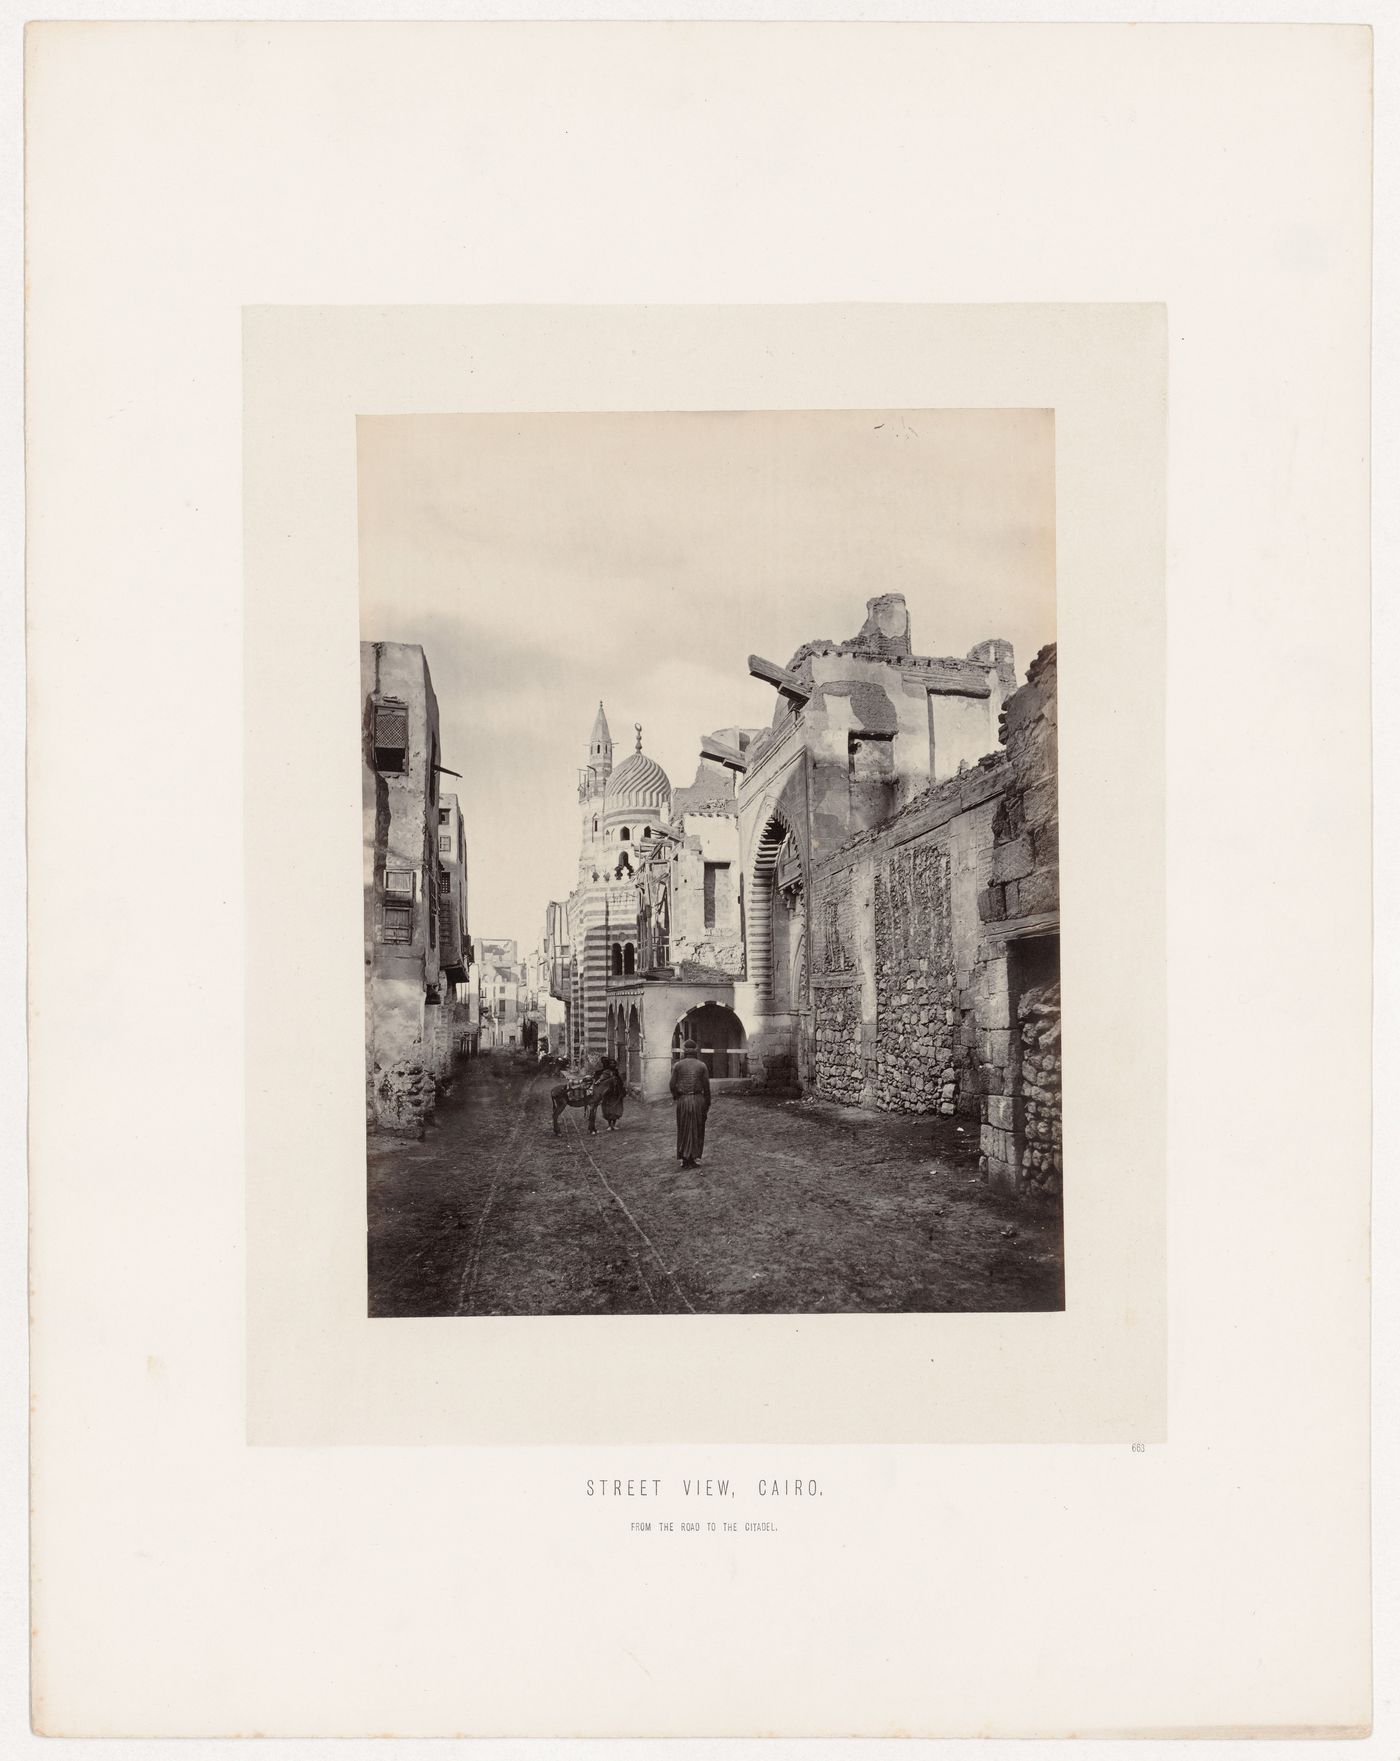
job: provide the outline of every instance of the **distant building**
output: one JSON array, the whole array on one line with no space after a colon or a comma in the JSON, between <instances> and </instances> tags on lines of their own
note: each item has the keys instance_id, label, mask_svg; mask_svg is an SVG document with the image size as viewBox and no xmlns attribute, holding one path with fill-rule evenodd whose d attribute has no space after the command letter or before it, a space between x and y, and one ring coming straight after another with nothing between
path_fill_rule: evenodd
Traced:
<instances>
[{"instance_id":1,"label":"distant building","mask_svg":"<svg viewBox=\"0 0 1400 1761\"><path fill-rule=\"evenodd\" d=\"M367 1116L380 1129L418 1131L434 1108L438 1081L449 1071L456 1052L451 1005L457 1001L456 985L466 982L469 953L465 911L465 852L455 798L441 798L438 707L425 654L420 646L391 643L361 644L363 851Z\"/></svg>"},{"instance_id":2,"label":"distant building","mask_svg":"<svg viewBox=\"0 0 1400 1761\"><path fill-rule=\"evenodd\" d=\"M540 1033L539 1048L555 1057L565 1056L567 1045L567 1011L563 1001L550 995L543 999L542 1007L543 1017Z\"/></svg>"},{"instance_id":3,"label":"distant building","mask_svg":"<svg viewBox=\"0 0 1400 1761\"><path fill-rule=\"evenodd\" d=\"M528 991L523 964L513 957L518 946L514 940L482 937L477 944L482 953L481 981L481 1046L483 1050L507 1050L520 1047L524 1042L523 1031L528 1012Z\"/></svg>"},{"instance_id":4,"label":"distant building","mask_svg":"<svg viewBox=\"0 0 1400 1761\"><path fill-rule=\"evenodd\" d=\"M715 1084L738 1083L748 1077L746 1033L734 1006L735 986L744 976L743 897L737 802L733 774L714 758L702 757L692 784L673 793L669 817L642 846L637 873L638 960L636 974L615 977L609 997L608 1045L625 1065L629 1085L651 1099L668 1093L671 1066L681 1055L686 1039L694 1039ZM741 753L753 738L749 730L725 729L709 738Z\"/></svg>"},{"instance_id":5,"label":"distant building","mask_svg":"<svg viewBox=\"0 0 1400 1761\"><path fill-rule=\"evenodd\" d=\"M572 963L567 906L562 902L551 900L546 909L545 924L541 947L543 988L548 999L546 1012L550 1033L550 1052L557 1057L568 1057L570 1045L569 1020L572 991Z\"/></svg>"},{"instance_id":6,"label":"distant building","mask_svg":"<svg viewBox=\"0 0 1400 1761\"><path fill-rule=\"evenodd\" d=\"M438 893L439 959L445 977L453 987L466 985L472 957L467 915L468 871L462 816L455 794L443 793L437 807L439 886Z\"/></svg>"},{"instance_id":7,"label":"distant building","mask_svg":"<svg viewBox=\"0 0 1400 1761\"><path fill-rule=\"evenodd\" d=\"M518 940L511 938L479 937L477 944L481 958L485 961L507 969L513 969L519 965Z\"/></svg>"},{"instance_id":8,"label":"distant building","mask_svg":"<svg viewBox=\"0 0 1400 1761\"><path fill-rule=\"evenodd\" d=\"M470 979L474 955L468 927L468 863L462 816L456 794L442 793L438 806L439 920L439 959L449 988L442 1003L455 1054L475 1052L479 1028Z\"/></svg>"}]
</instances>

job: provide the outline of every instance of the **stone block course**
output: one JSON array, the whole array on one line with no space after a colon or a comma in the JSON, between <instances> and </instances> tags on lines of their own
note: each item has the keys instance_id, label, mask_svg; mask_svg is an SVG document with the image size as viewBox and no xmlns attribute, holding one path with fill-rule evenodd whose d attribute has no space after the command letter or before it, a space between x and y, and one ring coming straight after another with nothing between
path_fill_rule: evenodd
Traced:
<instances>
[{"instance_id":1,"label":"stone block course","mask_svg":"<svg viewBox=\"0 0 1400 1761\"><path fill-rule=\"evenodd\" d=\"M1030 835L1023 833L995 849L993 860L993 877L1002 882L1017 880L1033 871L1035 861L1033 841Z\"/></svg>"},{"instance_id":2,"label":"stone block course","mask_svg":"<svg viewBox=\"0 0 1400 1761\"><path fill-rule=\"evenodd\" d=\"M1011 1130L1014 1126L1014 1105L1010 1096L998 1095L987 1095L984 1101L987 1124L1001 1130Z\"/></svg>"}]
</instances>

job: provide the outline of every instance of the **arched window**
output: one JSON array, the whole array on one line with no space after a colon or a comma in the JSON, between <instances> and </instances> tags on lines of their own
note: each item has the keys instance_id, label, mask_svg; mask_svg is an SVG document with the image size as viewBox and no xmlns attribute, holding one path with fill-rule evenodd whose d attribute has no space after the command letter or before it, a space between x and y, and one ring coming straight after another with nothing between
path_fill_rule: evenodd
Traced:
<instances>
[{"instance_id":1,"label":"arched window","mask_svg":"<svg viewBox=\"0 0 1400 1761\"><path fill-rule=\"evenodd\" d=\"M598 820L597 816L594 816L592 822L592 831L595 836L598 830Z\"/></svg>"},{"instance_id":2,"label":"arched window","mask_svg":"<svg viewBox=\"0 0 1400 1761\"><path fill-rule=\"evenodd\" d=\"M649 825L644 828L644 833L643 835L645 840L650 840L652 833L652 829Z\"/></svg>"},{"instance_id":3,"label":"arched window","mask_svg":"<svg viewBox=\"0 0 1400 1761\"><path fill-rule=\"evenodd\" d=\"M623 843L630 841L630 828L624 825L620 831L620 839Z\"/></svg>"},{"instance_id":4,"label":"arched window","mask_svg":"<svg viewBox=\"0 0 1400 1761\"><path fill-rule=\"evenodd\" d=\"M617 977L623 974L623 951L621 945L614 943L611 949L611 973Z\"/></svg>"},{"instance_id":5,"label":"arched window","mask_svg":"<svg viewBox=\"0 0 1400 1761\"><path fill-rule=\"evenodd\" d=\"M636 970L635 952L635 945L630 942L625 945L623 952L623 972L627 975L634 975Z\"/></svg>"}]
</instances>

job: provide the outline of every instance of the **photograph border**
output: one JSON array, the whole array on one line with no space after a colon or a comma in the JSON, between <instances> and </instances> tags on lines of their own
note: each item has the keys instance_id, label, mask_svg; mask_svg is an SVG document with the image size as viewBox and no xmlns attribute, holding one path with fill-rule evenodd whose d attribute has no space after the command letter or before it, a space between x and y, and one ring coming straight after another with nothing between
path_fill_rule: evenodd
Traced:
<instances>
[{"instance_id":1,"label":"photograph border","mask_svg":"<svg viewBox=\"0 0 1400 1761\"><path fill-rule=\"evenodd\" d=\"M250 309L245 315L246 777L247 929L249 1440L265 1443L1055 1442L1154 1441L1165 1437L1165 1015L1163 649L1165 542L1165 312L1159 305L980 307ZM355 562L355 416L418 411L1039 406L1055 409L1064 989L1078 1044L1066 1048L1066 1160L1077 1176L1065 1203L1066 1311L1042 1314L491 1318L367 1321L364 1314L362 1022L361 963L345 957L362 939L358 745L333 733L358 726L358 583ZM285 1003L287 939L316 980L316 1034ZM288 889L298 841L342 885ZM289 725L295 746L322 755L315 794L284 760ZM1133 888L1121 888L1117 852L1133 849ZM1132 962L1102 960L1104 944L1133 947Z\"/></svg>"}]
</instances>

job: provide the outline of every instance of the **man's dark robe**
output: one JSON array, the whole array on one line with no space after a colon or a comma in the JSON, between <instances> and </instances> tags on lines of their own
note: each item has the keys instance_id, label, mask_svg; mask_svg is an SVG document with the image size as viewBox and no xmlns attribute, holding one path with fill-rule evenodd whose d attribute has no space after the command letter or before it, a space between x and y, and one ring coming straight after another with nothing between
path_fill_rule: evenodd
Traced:
<instances>
[{"instance_id":1,"label":"man's dark robe","mask_svg":"<svg viewBox=\"0 0 1400 1761\"><path fill-rule=\"evenodd\" d=\"M703 1153L706 1119L710 1102L710 1080L706 1065L697 1057L684 1057L673 1066L670 1081L670 1091L675 1100L677 1127L677 1156L684 1161L698 1160Z\"/></svg>"},{"instance_id":2,"label":"man's dark robe","mask_svg":"<svg viewBox=\"0 0 1400 1761\"><path fill-rule=\"evenodd\" d=\"M624 1109L626 1091L623 1079L614 1059L608 1058L603 1060L603 1072L611 1076L611 1083L602 1100L601 1108L605 1121L611 1126L621 1119Z\"/></svg>"}]
</instances>

